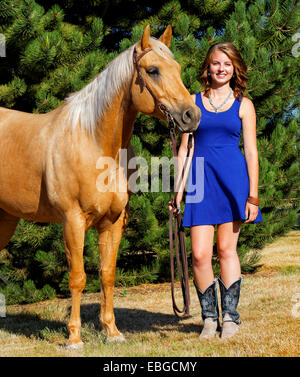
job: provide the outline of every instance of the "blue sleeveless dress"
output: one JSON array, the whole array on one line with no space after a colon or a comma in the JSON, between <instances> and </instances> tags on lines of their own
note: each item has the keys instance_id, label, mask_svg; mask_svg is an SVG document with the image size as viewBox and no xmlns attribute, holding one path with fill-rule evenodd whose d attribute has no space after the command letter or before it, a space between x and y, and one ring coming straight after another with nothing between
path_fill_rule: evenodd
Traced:
<instances>
[{"instance_id":1,"label":"blue sleeveless dress","mask_svg":"<svg viewBox=\"0 0 300 377\"><path fill-rule=\"evenodd\" d=\"M239 147L240 134L241 130L242 122L239 116L240 101L236 99L231 107L226 111L217 113L206 110L203 105L201 93L196 93L196 104L201 110L202 116L198 128L194 133L194 152L186 189L187 189L186 201L183 222L183 226L187 227L198 225L220 224L237 220L246 220L245 212L246 202L249 195L249 180L246 161ZM259 207L258 216L252 223L263 222L260 208Z\"/></svg>"}]
</instances>

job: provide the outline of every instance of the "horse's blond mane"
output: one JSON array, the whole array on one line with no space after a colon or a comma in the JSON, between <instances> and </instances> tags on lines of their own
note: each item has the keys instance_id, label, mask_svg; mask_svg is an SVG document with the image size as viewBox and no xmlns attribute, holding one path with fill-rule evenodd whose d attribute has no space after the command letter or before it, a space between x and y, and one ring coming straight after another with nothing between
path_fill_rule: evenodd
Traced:
<instances>
[{"instance_id":1,"label":"horse's blond mane","mask_svg":"<svg viewBox=\"0 0 300 377\"><path fill-rule=\"evenodd\" d=\"M129 81L132 77L134 69L132 55L135 46L131 46L110 62L104 71L97 75L95 79L79 91L68 96L66 100L69 107L69 123L73 130L78 126L82 129L93 135L100 118L102 117L111 104L115 96ZM153 50L163 58L173 58L173 54L165 45L155 38L151 38L151 46Z\"/></svg>"}]
</instances>

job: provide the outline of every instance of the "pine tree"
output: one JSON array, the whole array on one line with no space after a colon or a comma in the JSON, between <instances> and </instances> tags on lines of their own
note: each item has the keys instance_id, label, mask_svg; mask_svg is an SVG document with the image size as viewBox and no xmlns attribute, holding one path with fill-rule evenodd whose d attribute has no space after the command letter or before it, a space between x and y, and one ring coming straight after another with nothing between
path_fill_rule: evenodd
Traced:
<instances>
[{"instance_id":1,"label":"pine tree","mask_svg":"<svg viewBox=\"0 0 300 377\"><path fill-rule=\"evenodd\" d=\"M1 5L8 13L0 27L0 32L5 35L7 50L6 58L2 67L0 77L0 94L0 105L8 107L12 107L27 111L43 113L55 109L69 93L80 89L100 71L104 68L110 59L105 50L98 51L105 33L102 20L96 17L91 20L84 31L78 26L64 22L64 12L59 6L54 5L46 12L44 8L33 0L23 0L19 1L7 0Z\"/></svg>"}]
</instances>

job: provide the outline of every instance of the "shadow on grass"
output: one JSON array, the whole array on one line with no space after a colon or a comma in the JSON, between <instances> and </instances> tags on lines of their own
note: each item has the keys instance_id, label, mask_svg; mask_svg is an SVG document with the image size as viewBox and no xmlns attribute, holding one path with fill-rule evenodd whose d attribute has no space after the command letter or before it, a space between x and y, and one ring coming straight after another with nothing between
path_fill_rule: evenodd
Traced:
<instances>
[{"instance_id":1,"label":"shadow on grass","mask_svg":"<svg viewBox=\"0 0 300 377\"><path fill-rule=\"evenodd\" d=\"M63 332L67 337L67 333L66 323L59 321L43 319L38 315L33 313L22 313L18 314L9 314L4 318L0 318L0 330L6 331L12 334L17 335L23 335L29 338L35 337L36 338L44 339L44 336L42 335L42 331L47 328L53 331Z\"/></svg>"},{"instance_id":2,"label":"shadow on grass","mask_svg":"<svg viewBox=\"0 0 300 377\"><path fill-rule=\"evenodd\" d=\"M185 333L196 332L200 332L202 328L199 324L199 320L193 324L185 323L185 319L179 319L174 315L137 309L115 308L114 311L116 320L116 324L119 330L124 333L148 332L173 331L177 331ZM41 318L38 314L25 312L27 313L7 314L7 318L0 318L0 329L15 335L23 335L29 338L33 337L41 339L44 339L43 332L46 328L50 331L62 333L68 339L67 323L69 316L63 321ZM83 304L81 307L81 317L82 325L87 324L92 325L97 331L101 331L101 326L99 322L100 304Z\"/></svg>"},{"instance_id":3,"label":"shadow on grass","mask_svg":"<svg viewBox=\"0 0 300 377\"><path fill-rule=\"evenodd\" d=\"M116 324L119 330L123 333L127 332L130 333L140 332L174 331L178 331L186 333L193 332L198 332L203 328L199 324L199 320L194 324L186 323L184 319L179 319L173 314L168 314L157 312L152 312L140 309L124 308L116 308L114 309ZM94 304L90 304L81 306L81 314L82 324L87 323L93 323L96 329L101 329L99 322L100 305Z\"/></svg>"}]
</instances>

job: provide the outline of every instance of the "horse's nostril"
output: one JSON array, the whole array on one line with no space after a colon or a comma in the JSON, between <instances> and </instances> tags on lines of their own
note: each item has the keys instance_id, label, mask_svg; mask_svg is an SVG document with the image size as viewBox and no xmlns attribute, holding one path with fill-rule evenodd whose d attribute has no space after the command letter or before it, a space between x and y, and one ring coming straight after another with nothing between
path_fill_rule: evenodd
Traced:
<instances>
[{"instance_id":1,"label":"horse's nostril","mask_svg":"<svg viewBox=\"0 0 300 377\"><path fill-rule=\"evenodd\" d=\"M190 108L185 111L184 112L182 116L182 119L183 123L187 124L192 122L194 118L194 112L192 108Z\"/></svg>"}]
</instances>

